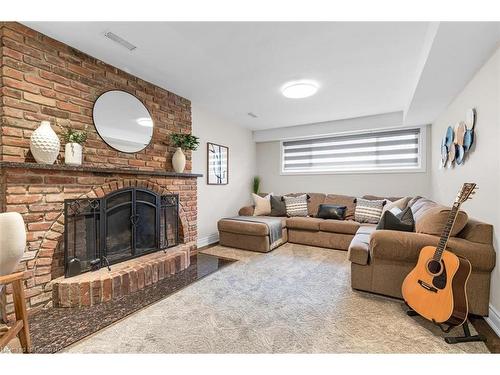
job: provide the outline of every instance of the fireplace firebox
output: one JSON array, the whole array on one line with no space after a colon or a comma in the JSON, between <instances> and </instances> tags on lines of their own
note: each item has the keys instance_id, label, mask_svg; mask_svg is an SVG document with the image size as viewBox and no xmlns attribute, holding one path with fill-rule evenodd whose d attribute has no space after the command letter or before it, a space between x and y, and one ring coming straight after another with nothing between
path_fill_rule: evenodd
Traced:
<instances>
[{"instance_id":1,"label":"fireplace firebox","mask_svg":"<svg viewBox=\"0 0 500 375\"><path fill-rule=\"evenodd\" d=\"M113 264L177 245L179 241L178 194L159 195L150 190L141 188L127 188L112 192L102 198L93 198L65 200L64 212L65 216L64 251L65 277L71 277L87 271L96 270L104 266L109 268Z\"/></svg>"}]
</instances>

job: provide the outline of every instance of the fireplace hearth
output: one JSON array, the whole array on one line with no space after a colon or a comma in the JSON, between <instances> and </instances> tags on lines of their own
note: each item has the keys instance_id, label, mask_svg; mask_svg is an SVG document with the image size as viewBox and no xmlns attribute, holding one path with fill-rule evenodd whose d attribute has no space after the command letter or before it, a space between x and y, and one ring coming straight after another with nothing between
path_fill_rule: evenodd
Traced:
<instances>
[{"instance_id":1,"label":"fireplace hearth","mask_svg":"<svg viewBox=\"0 0 500 375\"><path fill-rule=\"evenodd\" d=\"M104 267L111 269L111 265L150 253L163 250L175 246L179 243L179 231L178 194L160 195L150 190L142 188L127 188L114 191L101 198L67 199L64 204L65 221L64 240L64 261L65 277L72 277L88 271L94 271Z\"/></svg>"}]
</instances>

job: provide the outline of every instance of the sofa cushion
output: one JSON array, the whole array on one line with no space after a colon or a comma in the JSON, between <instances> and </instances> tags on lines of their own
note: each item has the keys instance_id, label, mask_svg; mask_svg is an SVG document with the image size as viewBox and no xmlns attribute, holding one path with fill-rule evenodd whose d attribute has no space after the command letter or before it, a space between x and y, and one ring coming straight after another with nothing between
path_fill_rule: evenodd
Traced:
<instances>
[{"instance_id":1,"label":"sofa cushion","mask_svg":"<svg viewBox=\"0 0 500 375\"><path fill-rule=\"evenodd\" d=\"M416 222L416 232L440 236L447 222L450 211L448 207L437 205L425 211ZM457 218L451 232L450 236L454 237L464 228L468 220L467 214L463 211L459 211Z\"/></svg>"},{"instance_id":2,"label":"sofa cushion","mask_svg":"<svg viewBox=\"0 0 500 375\"><path fill-rule=\"evenodd\" d=\"M320 229L320 223L324 220L322 219L315 218L297 217L287 218L287 222L286 224L288 229L298 229L315 231L319 231Z\"/></svg>"},{"instance_id":3,"label":"sofa cushion","mask_svg":"<svg viewBox=\"0 0 500 375\"><path fill-rule=\"evenodd\" d=\"M349 247L348 252L348 259L352 262L361 265L367 265L369 261L369 257L370 249L369 245L370 243L370 236L376 229L375 225L365 224L360 226L355 235Z\"/></svg>"},{"instance_id":4,"label":"sofa cushion","mask_svg":"<svg viewBox=\"0 0 500 375\"><path fill-rule=\"evenodd\" d=\"M420 220L424 213L431 208L436 207L437 203L429 199L421 197L416 197L412 199L411 199L409 203L408 202L408 207L411 207L414 218L416 222Z\"/></svg>"},{"instance_id":5,"label":"sofa cushion","mask_svg":"<svg viewBox=\"0 0 500 375\"><path fill-rule=\"evenodd\" d=\"M326 194L320 193L307 193L308 197L309 197L308 202L308 213L310 216L314 216L317 214L320 204L323 204L326 198Z\"/></svg>"},{"instance_id":6,"label":"sofa cushion","mask_svg":"<svg viewBox=\"0 0 500 375\"><path fill-rule=\"evenodd\" d=\"M347 208L345 218L347 220L354 220L354 216L356 204L355 201L355 197L343 195L328 194L325 199L324 204L330 204L342 206L346 206Z\"/></svg>"},{"instance_id":7,"label":"sofa cushion","mask_svg":"<svg viewBox=\"0 0 500 375\"><path fill-rule=\"evenodd\" d=\"M347 234L356 234L356 233L360 226L360 224L354 221L336 220L327 219L320 222L319 227L320 231L329 232Z\"/></svg>"},{"instance_id":8,"label":"sofa cushion","mask_svg":"<svg viewBox=\"0 0 500 375\"><path fill-rule=\"evenodd\" d=\"M263 223L233 220L226 218L218 221L218 230L232 233L252 235L259 236L265 236L269 235L269 230L267 225ZM287 217L281 218L282 228L286 228L287 222Z\"/></svg>"},{"instance_id":9,"label":"sofa cushion","mask_svg":"<svg viewBox=\"0 0 500 375\"><path fill-rule=\"evenodd\" d=\"M259 236L265 236L269 235L269 230L267 225L263 223L250 222L233 220L227 219L222 219L218 221L218 230L228 232L241 234L245 234Z\"/></svg>"},{"instance_id":10,"label":"sofa cushion","mask_svg":"<svg viewBox=\"0 0 500 375\"><path fill-rule=\"evenodd\" d=\"M369 200L388 200L392 202L402 199L402 197L386 197L371 195L365 195L361 198Z\"/></svg>"},{"instance_id":11,"label":"sofa cushion","mask_svg":"<svg viewBox=\"0 0 500 375\"><path fill-rule=\"evenodd\" d=\"M462 231L458 233L457 237L465 239L469 241L474 242L485 244L493 244L493 226L473 219L469 219L466 225Z\"/></svg>"}]
</instances>

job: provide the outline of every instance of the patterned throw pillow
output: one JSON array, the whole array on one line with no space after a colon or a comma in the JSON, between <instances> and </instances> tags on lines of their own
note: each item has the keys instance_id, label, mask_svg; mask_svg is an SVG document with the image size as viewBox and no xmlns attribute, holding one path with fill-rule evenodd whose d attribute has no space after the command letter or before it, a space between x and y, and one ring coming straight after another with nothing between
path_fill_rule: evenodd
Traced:
<instances>
[{"instance_id":1,"label":"patterned throw pillow","mask_svg":"<svg viewBox=\"0 0 500 375\"><path fill-rule=\"evenodd\" d=\"M304 195L294 197L290 196L283 196L283 201L284 199L286 209L286 213L288 217L308 217L307 196L305 193Z\"/></svg>"},{"instance_id":2,"label":"patterned throw pillow","mask_svg":"<svg viewBox=\"0 0 500 375\"><path fill-rule=\"evenodd\" d=\"M385 200L369 200L361 198L356 198L355 221L362 223L366 223L377 224L379 221L382 213L383 207L386 202Z\"/></svg>"}]
</instances>

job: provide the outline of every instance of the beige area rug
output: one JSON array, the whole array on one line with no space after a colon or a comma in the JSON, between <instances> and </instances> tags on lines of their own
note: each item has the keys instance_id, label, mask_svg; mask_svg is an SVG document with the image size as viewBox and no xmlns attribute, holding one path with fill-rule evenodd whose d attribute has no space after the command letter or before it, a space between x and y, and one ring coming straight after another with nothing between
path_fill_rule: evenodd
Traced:
<instances>
[{"instance_id":1,"label":"beige area rug","mask_svg":"<svg viewBox=\"0 0 500 375\"><path fill-rule=\"evenodd\" d=\"M293 244L285 244L271 253L261 254L216 246L204 252L241 260L189 286L173 295L70 347L65 351L80 353L488 353L483 343L449 345L444 342L442 333L433 325L418 317L407 317L403 303L398 301L352 290L350 286L350 269L345 252ZM461 330L457 328L453 334L460 334Z\"/></svg>"}]
</instances>

